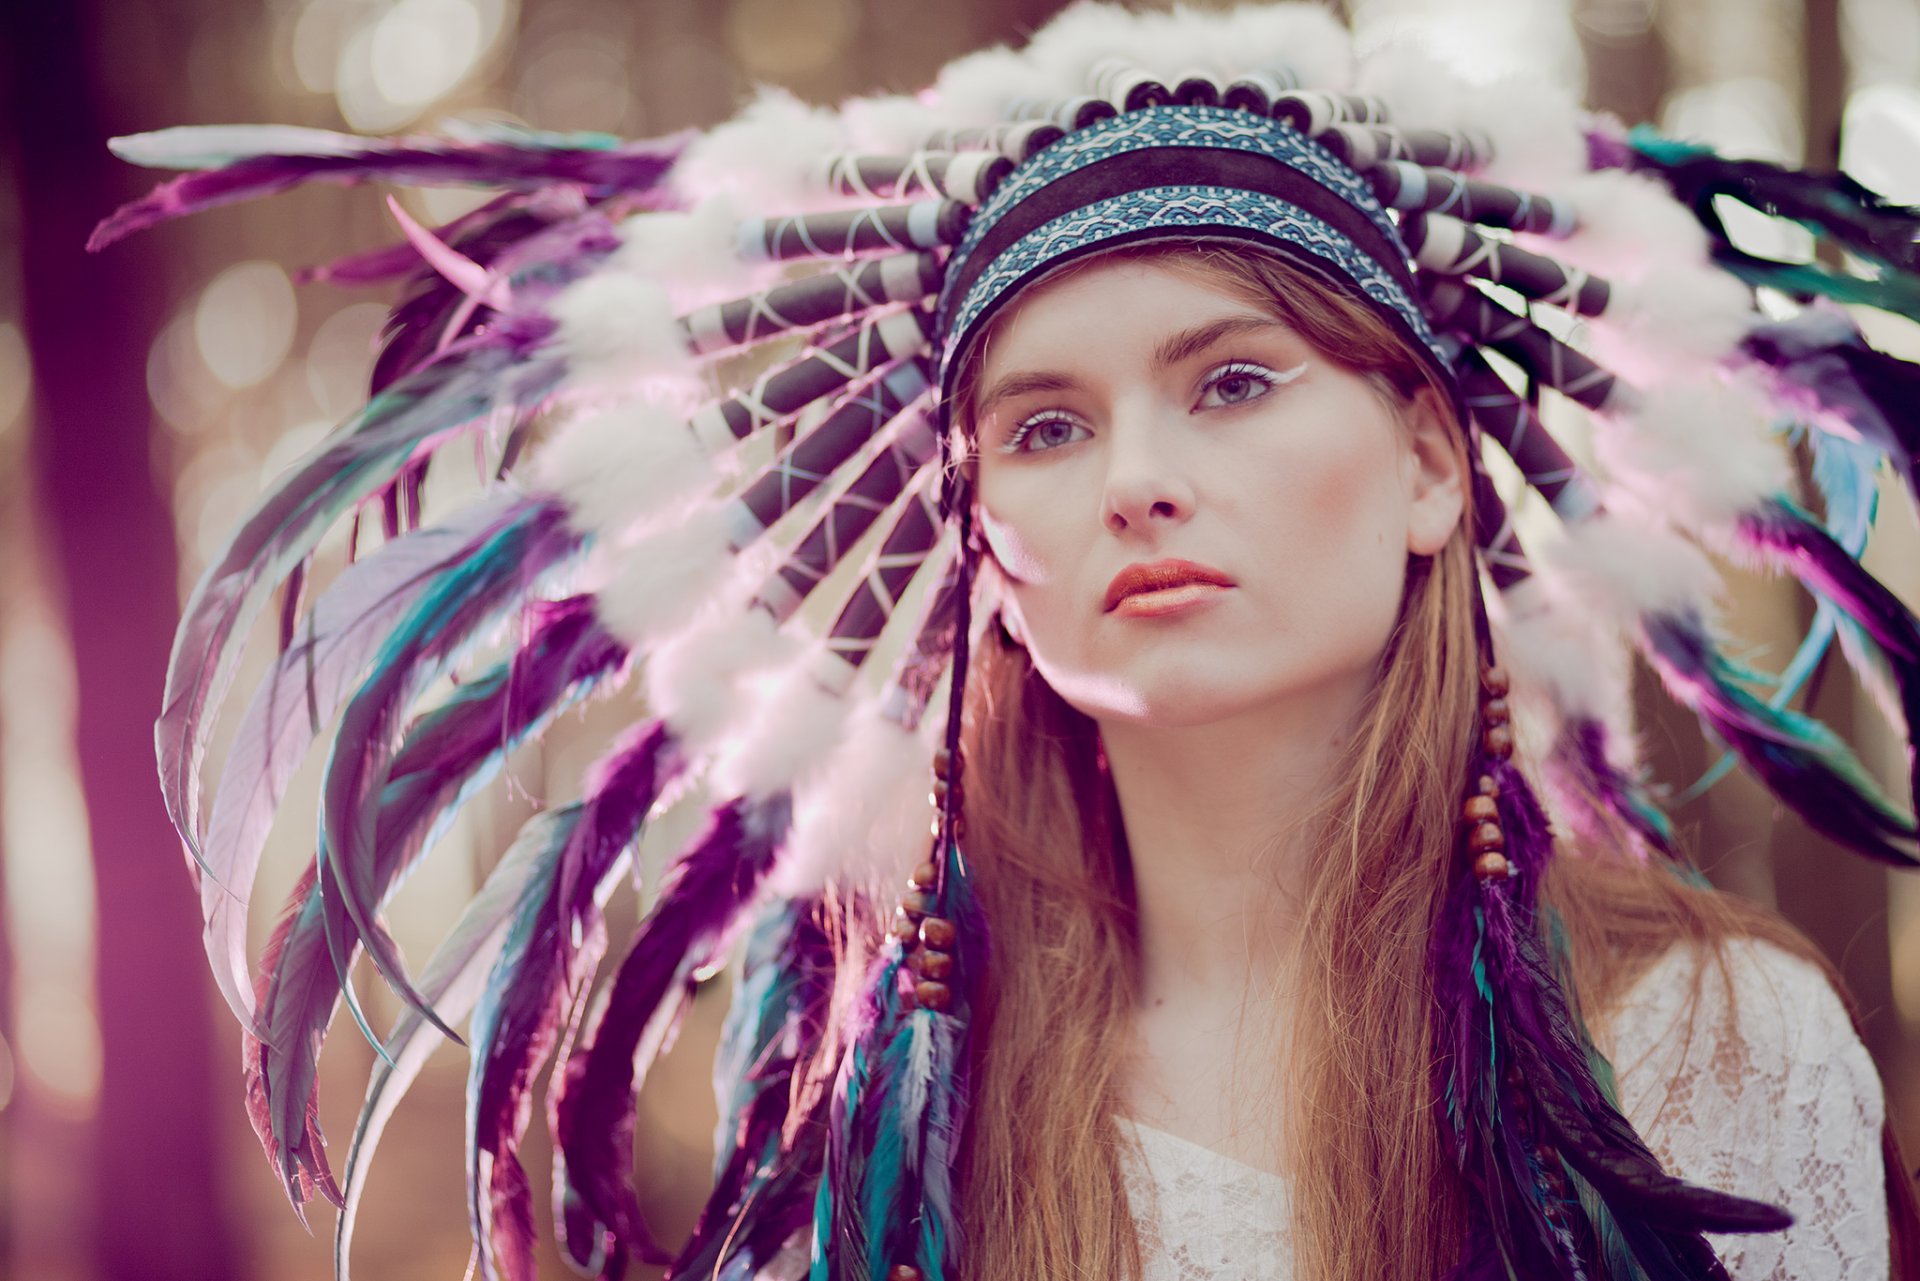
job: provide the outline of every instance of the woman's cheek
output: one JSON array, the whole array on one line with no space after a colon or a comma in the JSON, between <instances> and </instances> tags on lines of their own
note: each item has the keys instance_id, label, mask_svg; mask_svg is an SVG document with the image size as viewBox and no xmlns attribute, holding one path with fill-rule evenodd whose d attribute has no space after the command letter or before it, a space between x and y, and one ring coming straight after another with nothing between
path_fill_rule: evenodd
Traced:
<instances>
[{"instance_id":1,"label":"woman's cheek","mask_svg":"<svg viewBox=\"0 0 1920 1281\"><path fill-rule=\"evenodd\" d=\"M1044 583L1049 576L1044 562L1035 550L1036 540L1026 537L1014 524L997 519L983 507L980 512L982 532L989 551L1009 578L1022 583Z\"/></svg>"}]
</instances>

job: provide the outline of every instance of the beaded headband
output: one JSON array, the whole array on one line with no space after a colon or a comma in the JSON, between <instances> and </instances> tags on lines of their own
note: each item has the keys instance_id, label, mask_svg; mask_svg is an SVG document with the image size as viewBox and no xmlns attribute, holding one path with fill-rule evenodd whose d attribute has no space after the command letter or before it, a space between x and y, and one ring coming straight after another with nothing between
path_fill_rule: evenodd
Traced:
<instances>
[{"instance_id":1,"label":"beaded headband","mask_svg":"<svg viewBox=\"0 0 1920 1281\"><path fill-rule=\"evenodd\" d=\"M1526 553L1492 477L1474 474L1475 537L1489 582L1482 737L1429 975L1443 1027L1435 1116L1477 1200L1465 1275L1670 1278L1721 1275L1699 1233L1778 1228L1779 1211L1669 1179L1622 1118L1560 989L1535 912L1552 833L1514 754L1517 736L1564 825L1633 830L1655 852L1668 834L1627 735L1625 640L1780 799L1835 840L1889 864L1912 865L1916 829L1829 730L1786 706L1796 679L1837 639L1910 739L1920 705L1920 622L1860 565L1882 462L1920 493L1920 374L1868 345L1834 299L1920 317L1918 218L1847 181L1738 161L1584 117L1548 89L1465 85L1401 50L1358 61L1324 12L1280 6L1227 15L1133 15L1088 4L1049 24L1026 49L963 59L921 97L856 101L827 114L769 97L707 136L636 143L481 126L444 137L371 140L290 128L172 130L116 142L124 157L189 171L104 222L95 244L183 213L312 181L477 182L503 194L432 231L397 213L407 244L313 272L338 281L407 280L367 406L275 484L198 582L181 621L157 734L163 792L196 871L214 976L248 1034L247 1093L257 1132L297 1207L318 1192L341 1205L335 1260L342 1276L366 1167L389 1115L441 1035L469 1019L468 1209L484 1277L532 1277L530 1186L518 1159L533 1083L551 1057L557 1228L576 1265L606 1276L633 1259L672 1263L671 1275L744 1277L810 1233L814 1278L959 1276L953 1173L964 1135L972 980L988 949L963 850L957 741L971 620L970 505L939 506L940 393L970 335L1033 280L1076 255L1162 235L1238 240L1281 254L1374 308L1457 389L1466 415L1560 520L1561 536ZM385 932L381 905L508 753L592 692L640 680L651 718L610 747L579 798L533 819L417 976ZM748 936L720 1069L725 1093L714 1192L691 1241L671 1252L653 1240L630 1186L633 1095L692 988ZM938 828L849 1024L830 1091L793 1088L828 1022L833 956L818 909L822 887L896 878L925 838L925 763L938 752ZM1809 639L1771 692L1725 655L1710 616L1719 583L1702 545L1794 574L1819 602ZM245 947L248 903L267 830L302 756L327 751L316 857L254 972ZM606 941L602 911L654 806L700 780L713 799L707 826L669 867L611 981L593 995ZM314 1122L317 1054L340 1003L383 1052L338 1187ZM205 814L200 765L248 630L281 589L282 651L250 701ZM1871 268L1871 279L1734 250L1713 207L1726 198L1800 223ZM493 442L496 480L479 500L427 520L421 482L441 447L465 436ZM308 600L306 567L325 534L376 503L388 537ZM408 1007L384 1039L369 1028L345 976L363 951ZM1589 411L1598 467L1578 466L1542 424L1543 398ZM1807 433L1824 515L1807 514L1778 441L1783 427ZM1801 306L1771 323L1752 310L1755 285Z\"/></svg>"}]
</instances>

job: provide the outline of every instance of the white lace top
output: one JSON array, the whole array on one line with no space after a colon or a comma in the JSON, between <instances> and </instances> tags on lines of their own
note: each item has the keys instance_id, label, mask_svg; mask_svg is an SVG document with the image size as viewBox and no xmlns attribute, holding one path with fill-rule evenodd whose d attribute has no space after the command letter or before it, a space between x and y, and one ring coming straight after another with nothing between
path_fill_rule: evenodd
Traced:
<instances>
[{"instance_id":1,"label":"white lace top","mask_svg":"<svg viewBox=\"0 0 1920 1281\"><path fill-rule=\"evenodd\" d=\"M1697 963L1692 952L1677 948L1640 979L1596 1034L1617 1069L1623 1110L1668 1169L1696 1183L1785 1205L1797 1222L1784 1233L1709 1238L1736 1281L1887 1281L1891 1263L1880 1143L1884 1101L1877 1072L1832 988L1815 968L1768 945L1743 941L1728 946L1731 994L1714 969L1705 974L1690 1028L1685 1015ZM1134 1124L1144 1162L1128 1168L1127 1189L1146 1257L1143 1281L1290 1281L1288 1181L1157 1129ZM791 1251L762 1271L762 1281L805 1276L806 1244L797 1238Z\"/></svg>"},{"instance_id":2,"label":"white lace top","mask_svg":"<svg viewBox=\"0 0 1920 1281\"><path fill-rule=\"evenodd\" d=\"M1691 1028L1684 1017L1697 961L1679 948L1655 965L1623 999L1609 1026L1596 1032L1616 1066L1623 1110L1669 1169L1694 1182L1787 1206L1797 1222L1785 1233L1710 1238L1735 1281L1887 1281L1889 1244L1880 1142L1884 1105L1879 1078L1833 990L1815 968L1765 944L1737 942L1729 951L1732 998L1714 970L1705 975ZM1136 1125L1145 1167L1129 1170L1128 1187L1146 1257L1144 1281L1284 1281L1291 1277L1286 1180L1146 1126Z\"/></svg>"}]
</instances>

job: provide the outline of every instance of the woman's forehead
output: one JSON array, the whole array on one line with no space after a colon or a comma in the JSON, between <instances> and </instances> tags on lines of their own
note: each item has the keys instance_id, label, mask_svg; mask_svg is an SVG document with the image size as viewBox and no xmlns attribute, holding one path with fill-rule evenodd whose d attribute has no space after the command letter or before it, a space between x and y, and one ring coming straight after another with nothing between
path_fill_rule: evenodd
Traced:
<instances>
[{"instance_id":1,"label":"woman's forehead","mask_svg":"<svg viewBox=\"0 0 1920 1281\"><path fill-rule=\"evenodd\" d=\"M1105 348L1133 349L1160 345L1167 337L1213 322L1244 322L1244 326L1285 327L1280 317L1222 279L1212 278L1193 261L1161 254L1152 256L1113 255L1074 265L1031 286L1014 299L988 336L981 364L982 380L991 380L1032 362L1095 359Z\"/></svg>"}]
</instances>

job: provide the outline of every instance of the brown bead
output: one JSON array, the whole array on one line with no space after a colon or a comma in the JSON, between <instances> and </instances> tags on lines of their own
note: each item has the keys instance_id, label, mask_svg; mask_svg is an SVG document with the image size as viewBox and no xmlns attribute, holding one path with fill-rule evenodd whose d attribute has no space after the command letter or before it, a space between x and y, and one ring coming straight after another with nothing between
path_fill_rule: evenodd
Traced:
<instances>
[{"instance_id":1,"label":"brown bead","mask_svg":"<svg viewBox=\"0 0 1920 1281\"><path fill-rule=\"evenodd\" d=\"M1502 698L1495 697L1488 700L1482 705L1482 716L1490 724L1498 725L1507 723L1510 718L1510 712L1507 702Z\"/></svg>"},{"instance_id":2,"label":"brown bead","mask_svg":"<svg viewBox=\"0 0 1920 1281\"><path fill-rule=\"evenodd\" d=\"M896 1264L888 1272L887 1281L921 1281L922 1274L916 1267L906 1264Z\"/></svg>"},{"instance_id":3,"label":"brown bead","mask_svg":"<svg viewBox=\"0 0 1920 1281\"><path fill-rule=\"evenodd\" d=\"M901 912L913 917L923 917L934 909L934 899L924 892L916 889L905 894L901 901Z\"/></svg>"},{"instance_id":4,"label":"brown bead","mask_svg":"<svg viewBox=\"0 0 1920 1281\"><path fill-rule=\"evenodd\" d=\"M945 984L930 980L924 980L915 985L915 995L919 1005L936 1012L944 1011L950 1003L951 991Z\"/></svg>"},{"instance_id":5,"label":"brown bead","mask_svg":"<svg viewBox=\"0 0 1920 1281\"><path fill-rule=\"evenodd\" d=\"M1488 754L1500 759L1504 759L1511 755L1513 744L1513 737L1509 726L1496 724L1487 728L1483 736L1483 747Z\"/></svg>"},{"instance_id":6,"label":"brown bead","mask_svg":"<svg viewBox=\"0 0 1920 1281\"><path fill-rule=\"evenodd\" d=\"M1483 881L1507 878L1510 874L1510 866L1503 854L1497 851L1489 851L1479 855L1474 862L1474 872L1477 878Z\"/></svg>"},{"instance_id":7,"label":"brown bead","mask_svg":"<svg viewBox=\"0 0 1920 1281\"><path fill-rule=\"evenodd\" d=\"M1502 697L1509 692L1510 684L1508 676L1502 666L1495 664L1486 669L1482 677L1483 688L1496 697Z\"/></svg>"},{"instance_id":8,"label":"brown bead","mask_svg":"<svg viewBox=\"0 0 1920 1281\"><path fill-rule=\"evenodd\" d=\"M937 886L938 870L932 861L923 861L914 868L909 877L909 885L914 888L925 890L931 890Z\"/></svg>"},{"instance_id":9,"label":"brown bead","mask_svg":"<svg viewBox=\"0 0 1920 1281\"><path fill-rule=\"evenodd\" d=\"M918 937L919 929L915 921L903 912L895 916L891 928L891 932L894 937L904 944L910 944Z\"/></svg>"},{"instance_id":10,"label":"brown bead","mask_svg":"<svg viewBox=\"0 0 1920 1281\"><path fill-rule=\"evenodd\" d=\"M1476 795L1465 800L1462 811L1462 818L1469 823L1492 822L1498 819L1498 806L1492 797L1484 795Z\"/></svg>"},{"instance_id":11,"label":"brown bead","mask_svg":"<svg viewBox=\"0 0 1920 1281\"><path fill-rule=\"evenodd\" d=\"M929 801L937 806L944 801L949 791L949 783L943 779L936 778L931 787L929 795Z\"/></svg>"},{"instance_id":12,"label":"brown bead","mask_svg":"<svg viewBox=\"0 0 1920 1281\"><path fill-rule=\"evenodd\" d=\"M941 951L949 951L957 936L957 930L952 921L942 918L930 916L921 922L919 935L923 944L930 949Z\"/></svg>"},{"instance_id":13,"label":"brown bead","mask_svg":"<svg viewBox=\"0 0 1920 1281\"><path fill-rule=\"evenodd\" d=\"M1497 799L1500 794L1500 790L1495 780L1490 775L1482 775L1478 779L1476 787L1479 794Z\"/></svg>"},{"instance_id":14,"label":"brown bead","mask_svg":"<svg viewBox=\"0 0 1920 1281\"><path fill-rule=\"evenodd\" d=\"M953 957L945 952L922 948L911 954L909 960L916 973L926 979L943 980L951 976L953 969Z\"/></svg>"},{"instance_id":15,"label":"brown bead","mask_svg":"<svg viewBox=\"0 0 1920 1281\"><path fill-rule=\"evenodd\" d=\"M1484 822L1474 828L1470 835L1468 844L1470 851L1476 854L1490 850L1500 850L1504 848L1504 834L1496 823Z\"/></svg>"},{"instance_id":16,"label":"brown bead","mask_svg":"<svg viewBox=\"0 0 1920 1281\"><path fill-rule=\"evenodd\" d=\"M932 766L935 777L944 780L950 777L951 769L951 755L947 749L943 747L936 750L933 757Z\"/></svg>"}]
</instances>

